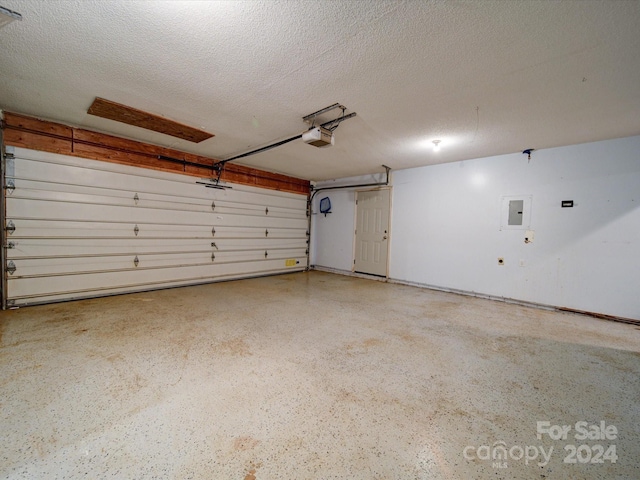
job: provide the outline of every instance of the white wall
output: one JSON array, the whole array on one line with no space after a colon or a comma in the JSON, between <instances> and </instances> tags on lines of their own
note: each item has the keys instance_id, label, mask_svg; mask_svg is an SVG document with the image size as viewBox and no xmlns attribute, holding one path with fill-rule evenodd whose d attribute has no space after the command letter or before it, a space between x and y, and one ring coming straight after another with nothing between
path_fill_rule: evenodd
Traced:
<instances>
[{"instance_id":1,"label":"white wall","mask_svg":"<svg viewBox=\"0 0 640 480\"><path fill-rule=\"evenodd\" d=\"M396 280L624 317L640 319L640 136L580 145L535 151L530 162L520 153L393 172L393 196L390 263L390 277ZM314 218L312 265L351 271L355 205L353 190L329 192L335 213L326 218ZM501 198L505 195L532 195L531 228L535 232L534 243L524 244L525 230L500 230ZM561 208L561 200L574 200L574 208ZM498 266L497 257L505 257L505 266Z\"/></svg>"}]
</instances>

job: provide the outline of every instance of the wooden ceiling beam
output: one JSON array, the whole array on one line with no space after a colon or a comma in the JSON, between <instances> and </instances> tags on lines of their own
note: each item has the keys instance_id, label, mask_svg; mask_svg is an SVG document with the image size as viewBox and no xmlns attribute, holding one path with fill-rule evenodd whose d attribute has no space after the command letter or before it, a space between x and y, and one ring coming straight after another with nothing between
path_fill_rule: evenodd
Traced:
<instances>
[{"instance_id":1,"label":"wooden ceiling beam","mask_svg":"<svg viewBox=\"0 0 640 480\"><path fill-rule=\"evenodd\" d=\"M154 131L192 142L199 143L213 137L214 135L204 131L140 110L108 100L98 97L97 96L87 112L89 114Z\"/></svg>"}]
</instances>

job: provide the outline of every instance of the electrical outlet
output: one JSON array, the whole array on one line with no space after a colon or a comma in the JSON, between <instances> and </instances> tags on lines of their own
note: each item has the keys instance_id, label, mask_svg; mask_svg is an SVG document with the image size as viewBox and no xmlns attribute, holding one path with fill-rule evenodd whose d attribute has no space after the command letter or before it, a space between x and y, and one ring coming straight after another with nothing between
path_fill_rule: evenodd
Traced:
<instances>
[{"instance_id":1,"label":"electrical outlet","mask_svg":"<svg viewBox=\"0 0 640 480\"><path fill-rule=\"evenodd\" d=\"M502 257L498 257L498 265L503 266L504 264L504 258Z\"/></svg>"},{"instance_id":2,"label":"electrical outlet","mask_svg":"<svg viewBox=\"0 0 640 480\"><path fill-rule=\"evenodd\" d=\"M534 231L532 230L526 230L524 242L528 244L528 243L532 243L534 239Z\"/></svg>"}]
</instances>

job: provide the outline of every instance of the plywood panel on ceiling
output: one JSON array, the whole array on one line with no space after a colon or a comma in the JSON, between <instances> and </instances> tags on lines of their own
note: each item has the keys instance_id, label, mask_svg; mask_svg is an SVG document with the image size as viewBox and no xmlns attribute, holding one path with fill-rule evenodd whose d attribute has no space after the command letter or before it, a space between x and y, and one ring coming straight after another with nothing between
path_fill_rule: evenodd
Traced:
<instances>
[{"instance_id":1,"label":"plywood panel on ceiling","mask_svg":"<svg viewBox=\"0 0 640 480\"><path fill-rule=\"evenodd\" d=\"M184 124L128 106L98 97L97 96L87 112L89 114L158 132L178 138L193 142L198 143L213 137L215 135Z\"/></svg>"}]
</instances>

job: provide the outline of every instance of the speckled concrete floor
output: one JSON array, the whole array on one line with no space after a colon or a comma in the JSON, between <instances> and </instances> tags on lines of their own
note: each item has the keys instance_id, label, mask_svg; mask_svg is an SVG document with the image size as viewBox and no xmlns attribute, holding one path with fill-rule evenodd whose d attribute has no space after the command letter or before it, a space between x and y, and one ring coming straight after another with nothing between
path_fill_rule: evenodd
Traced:
<instances>
[{"instance_id":1,"label":"speckled concrete floor","mask_svg":"<svg viewBox=\"0 0 640 480\"><path fill-rule=\"evenodd\" d=\"M312 272L20 309L0 313L0 477L13 479L60 478L182 478L248 480L287 479L494 479L640 478L640 327L320 272ZM576 440L576 421L609 428L606 439ZM571 427L566 439L555 440L545 433L537 437L538 422L548 421L551 435L558 431L555 425Z\"/></svg>"}]
</instances>

